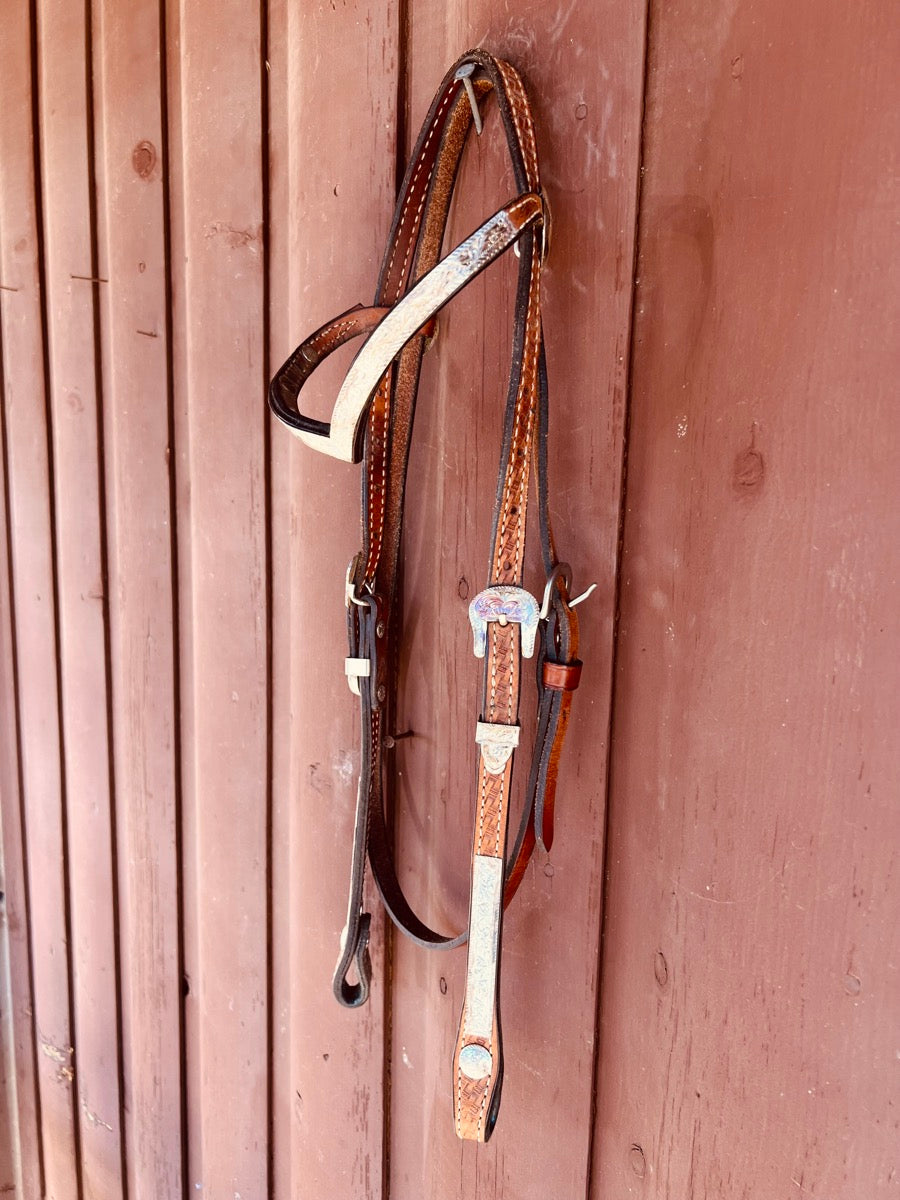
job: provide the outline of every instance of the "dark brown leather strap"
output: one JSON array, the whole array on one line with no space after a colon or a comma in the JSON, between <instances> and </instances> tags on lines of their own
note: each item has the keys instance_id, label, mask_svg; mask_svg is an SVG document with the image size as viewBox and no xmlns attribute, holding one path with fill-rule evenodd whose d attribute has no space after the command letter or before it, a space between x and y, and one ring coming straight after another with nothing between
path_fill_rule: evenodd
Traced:
<instances>
[{"instance_id":1,"label":"dark brown leather strap","mask_svg":"<svg viewBox=\"0 0 900 1200\"><path fill-rule=\"evenodd\" d=\"M351 461L362 459L363 548L348 572L348 676L360 699L362 753L347 921L335 978L335 995L345 1005L363 1004L369 991L369 914L362 911L366 854L390 917L408 936L431 949L458 946L469 934L439 935L417 917L399 885L386 815L392 782L391 759L399 616L398 574L405 487L421 360L441 306L511 245L517 244L520 261L509 385L486 590L476 597L470 610L476 647L484 654L484 692L475 735L481 749L477 784L467 989L454 1060L454 1121L460 1137L487 1141L497 1116L503 1071L497 999L501 908L516 893L537 840L552 844L557 765L581 668L568 570L557 563L547 500L547 387L540 314L540 272L546 250L548 217L541 189L531 112L521 79L509 65L477 49L463 56L445 76L423 125L402 186L372 308L352 308L308 338L274 377L270 390L271 409L293 432L316 448ZM489 95L496 99L519 194L444 258L439 257L464 144ZM523 647L528 654L538 628L538 726L523 815L511 855L506 850ZM338 345L359 334L368 335L340 390L330 424L306 418L299 409L299 393L315 366ZM530 476L536 480L538 526L548 586L539 621L538 602L521 589Z\"/></svg>"}]
</instances>

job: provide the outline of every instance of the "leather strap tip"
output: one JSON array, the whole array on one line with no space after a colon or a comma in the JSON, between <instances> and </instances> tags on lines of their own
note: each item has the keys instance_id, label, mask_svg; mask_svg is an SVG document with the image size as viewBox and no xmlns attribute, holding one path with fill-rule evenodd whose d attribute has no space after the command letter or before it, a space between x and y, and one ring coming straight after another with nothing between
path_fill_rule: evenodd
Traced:
<instances>
[{"instance_id":1,"label":"leather strap tip","mask_svg":"<svg viewBox=\"0 0 900 1200\"><path fill-rule=\"evenodd\" d=\"M558 663L546 660L543 665L542 676L543 686L551 690L562 691L573 691L577 689L580 683L583 663L576 660L570 663Z\"/></svg>"},{"instance_id":2,"label":"leather strap tip","mask_svg":"<svg viewBox=\"0 0 900 1200\"><path fill-rule=\"evenodd\" d=\"M499 1112L503 1078L503 1060L501 1048L497 1045L492 1051L497 1057L491 1076L473 1081L461 1068L458 1049L455 1062L456 1093L454 1107L455 1129L459 1140L485 1144L489 1141L495 1128Z\"/></svg>"},{"instance_id":3,"label":"leather strap tip","mask_svg":"<svg viewBox=\"0 0 900 1200\"><path fill-rule=\"evenodd\" d=\"M356 934L355 945L344 945L332 982L335 997L342 1006L349 1008L360 1007L368 1001L372 973L370 953L368 949L371 919L370 914L364 913L360 915ZM348 983L347 978L351 966L355 961L358 978L358 983Z\"/></svg>"},{"instance_id":4,"label":"leather strap tip","mask_svg":"<svg viewBox=\"0 0 900 1200\"><path fill-rule=\"evenodd\" d=\"M536 844L549 854L552 848L554 836L555 783L554 781L550 795L539 796L535 805L534 814L534 835Z\"/></svg>"}]
</instances>

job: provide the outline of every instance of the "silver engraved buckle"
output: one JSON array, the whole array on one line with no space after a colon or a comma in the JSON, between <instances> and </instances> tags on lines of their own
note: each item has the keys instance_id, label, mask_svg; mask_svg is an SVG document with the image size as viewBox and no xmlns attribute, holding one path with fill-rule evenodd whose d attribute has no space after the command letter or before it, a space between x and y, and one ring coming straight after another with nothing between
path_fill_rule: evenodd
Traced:
<instances>
[{"instance_id":1,"label":"silver engraved buckle","mask_svg":"<svg viewBox=\"0 0 900 1200\"><path fill-rule=\"evenodd\" d=\"M486 657L487 623L495 622L503 626L515 621L521 628L521 652L525 658L533 657L536 635L540 614L540 607L536 599L523 588L512 585L497 585L488 588L476 595L469 606L469 616L474 638L474 655L479 658Z\"/></svg>"}]
</instances>

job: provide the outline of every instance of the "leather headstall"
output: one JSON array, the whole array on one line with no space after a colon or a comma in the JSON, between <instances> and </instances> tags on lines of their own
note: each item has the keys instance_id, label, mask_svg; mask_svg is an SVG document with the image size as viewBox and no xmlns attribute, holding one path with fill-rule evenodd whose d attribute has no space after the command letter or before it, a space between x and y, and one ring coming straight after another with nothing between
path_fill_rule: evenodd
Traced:
<instances>
[{"instance_id":1,"label":"leather headstall","mask_svg":"<svg viewBox=\"0 0 900 1200\"><path fill-rule=\"evenodd\" d=\"M510 65L479 49L465 53L447 73L428 112L403 181L372 307L356 306L324 325L303 342L276 374L268 391L271 410L300 440L325 453L353 463L362 462L363 548L349 566L345 590L349 647L345 668L350 687L360 700L361 758L348 911L333 987L339 1003L352 1007L366 1002L370 987L369 914L364 911L363 887L366 857L389 915L401 931L423 947L445 949L468 943L466 987L453 1063L453 1105L456 1133L462 1138L486 1142L497 1120L503 1074L499 1005L499 961L503 910L518 889L536 843L552 846L557 768L573 695L579 683L578 632L569 567L557 560L546 493L548 397L541 322L541 268L548 248L549 216L540 181L531 109L520 77ZM519 260L512 353L498 486L494 509L487 587L472 600L469 610L475 656L483 660L483 695L474 731L480 754L476 772L469 928L453 937L434 932L412 909L399 883L385 811L392 787L392 722L396 696L398 573L405 483L421 362L441 308L499 256L515 246ZM481 109L492 93L496 99L519 193L443 258L441 250L463 147L473 123L481 134ZM514 752L519 740L518 716L522 660L537 655L537 729L521 824L509 853L507 831ZM337 347L359 335L366 339L346 375L327 425L300 413L299 392L315 367ZM523 589L525 530L532 473L546 585L541 601Z\"/></svg>"}]
</instances>

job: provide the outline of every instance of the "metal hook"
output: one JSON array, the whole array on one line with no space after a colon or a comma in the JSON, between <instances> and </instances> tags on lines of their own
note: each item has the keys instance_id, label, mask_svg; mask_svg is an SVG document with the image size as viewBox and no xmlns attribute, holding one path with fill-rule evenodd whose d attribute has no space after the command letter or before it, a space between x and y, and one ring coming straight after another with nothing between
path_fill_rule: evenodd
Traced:
<instances>
[{"instance_id":1,"label":"metal hook","mask_svg":"<svg viewBox=\"0 0 900 1200\"><path fill-rule=\"evenodd\" d=\"M463 83L471 106L474 123L477 135L481 136L483 129L483 124L478 106L477 99L471 78L476 68L476 63L465 63L456 72L454 78Z\"/></svg>"},{"instance_id":2,"label":"metal hook","mask_svg":"<svg viewBox=\"0 0 900 1200\"><path fill-rule=\"evenodd\" d=\"M577 597L569 601L569 607L570 609L575 607L587 599L598 586L596 582L590 585L584 592Z\"/></svg>"},{"instance_id":3,"label":"metal hook","mask_svg":"<svg viewBox=\"0 0 900 1200\"><path fill-rule=\"evenodd\" d=\"M572 570L568 563L560 562L555 565L548 578L545 588L539 618L545 621L549 614L552 590L558 578L564 577L567 592L571 586ZM588 598L599 584L593 582L586 590L577 597L568 601L568 608L572 609Z\"/></svg>"}]
</instances>

